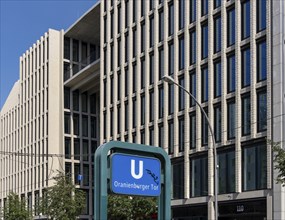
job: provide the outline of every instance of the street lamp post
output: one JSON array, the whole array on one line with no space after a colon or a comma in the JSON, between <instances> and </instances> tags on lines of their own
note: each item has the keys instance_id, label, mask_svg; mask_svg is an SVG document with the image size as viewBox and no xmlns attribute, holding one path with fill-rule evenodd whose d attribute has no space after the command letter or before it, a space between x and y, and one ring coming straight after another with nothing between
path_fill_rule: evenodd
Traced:
<instances>
[{"instance_id":1,"label":"street lamp post","mask_svg":"<svg viewBox=\"0 0 285 220\"><path fill-rule=\"evenodd\" d=\"M208 123L208 127L209 127L212 139L213 144L214 162L214 194L215 212L215 220L218 220L218 200L217 196L218 188L218 175L217 177L218 172L217 155L216 147L216 143L214 133L214 131L212 127L208 117L201 105L191 93L182 86L175 81L172 77L166 75L162 77L163 81L167 82L169 84L173 84L177 86L187 93L195 102L199 107L201 111L206 119Z\"/></svg>"}]
</instances>

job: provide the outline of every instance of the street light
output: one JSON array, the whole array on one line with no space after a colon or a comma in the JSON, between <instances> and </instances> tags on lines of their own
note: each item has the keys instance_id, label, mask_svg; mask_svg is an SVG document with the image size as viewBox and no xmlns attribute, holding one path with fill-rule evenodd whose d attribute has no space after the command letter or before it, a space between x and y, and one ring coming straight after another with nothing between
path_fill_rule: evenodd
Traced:
<instances>
[{"instance_id":1,"label":"street light","mask_svg":"<svg viewBox=\"0 0 285 220\"><path fill-rule=\"evenodd\" d=\"M169 84L173 84L177 86L186 92L195 102L199 107L201 111L206 119L208 123L208 127L209 127L212 138L213 145L214 161L214 194L215 212L215 220L218 220L218 200L217 196L218 188L218 175L217 177L218 169L217 158L216 143L213 129L211 125L208 117L201 105L191 93L182 86L176 82L175 81L172 77L166 75L162 77L162 80L168 83Z\"/></svg>"}]
</instances>

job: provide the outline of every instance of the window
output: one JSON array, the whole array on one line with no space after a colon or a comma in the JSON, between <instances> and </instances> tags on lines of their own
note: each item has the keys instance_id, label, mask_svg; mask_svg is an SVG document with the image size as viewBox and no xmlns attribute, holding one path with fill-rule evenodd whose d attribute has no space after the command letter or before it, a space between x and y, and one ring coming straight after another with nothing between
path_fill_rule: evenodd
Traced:
<instances>
[{"instance_id":1,"label":"window","mask_svg":"<svg viewBox=\"0 0 285 220\"><path fill-rule=\"evenodd\" d=\"M141 26L141 53L145 51L145 23L142 23ZM144 2L143 0L142 2Z\"/></svg>"},{"instance_id":2,"label":"window","mask_svg":"<svg viewBox=\"0 0 285 220\"><path fill-rule=\"evenodd\" d=\"M118 12L117 19L117 27L118 35L121 31L121 7L118 7L118 11L116 12Z\"/></svg>"},{"instance_id":3,"label":"window","mask_svg":"<svg viewBox=\"0 0 285 220\"><path fill-rule=\"evenodd\" d=\"M149 9L150 11L154 9L154 0L149 0Z\"/></svg>"},{"instance_id":4,"label":"window","mask_svg":"<svg viewBox=\"0 0 285 220\"><path fill-rule=\"evenodd\" d=\"M257 14L257 32L264 30L266 27L266 13L267 15L266 8L266 2L268 1L264 0L258 0L260 1L256 1L257 12L256 16Z\"/></svg>"},{"instance_id":5,"label":"window","mask_svg":"<svg viewBox=\"0 0 285 220\"><path fill-rule=\"evenodd\" d=\"M179 125L179 152L183 152L184 150L184 143L185 137L184 122L184 117L180 117L179 120L178 127Z\"/></svg>"},{"instance_id":6,"label":"window","mask_svg":"<svg viewBox=\"0 0 285 220\"><path fill-rule=\"evenodd\" d=\"M128 94L128 80L129 74L128 73L128 69L125 69L125 96L129 95Z\"/></svg>"},{"instance_id":7,"label":"window","mask_svg":"<svg viewBox=\"0 0 285 220\"><path fill-rule=\"evenodd\" d=\"M242 135L248 135L250 134L251 126L251 103L250 96L248 93L246 96L242 97Z\"/></svg>"},{"instance_id":8,"label":"window","mask_svg":"<svg viewBox=\"0 0 285 220\"><path fill-rule=\"evenodd\" d=\"M214 19L214 52L216 53L220 51L221 51L221 16L219 16Z\"/></svg>"},{"instance_id":9,"label":"window","mask_svg":"<svg viewBox=\"0 0 285 220\"><path fill-rule=\"evenodd\" d=\"M195 62L196 64L196 31L194 30L195 31L191 31L190 34L190 65L194 64Z\"/></svg>"},{"instance_id":10,"label":"window","mask_svg":"<svg viewBox=\"0 0 285 220\"><path fill-rule=\"evenodd\" d=\"M137 112L136 107L136 99L134 96L132 106L132 116L133 128L136 128L137 124L136 113Z\"/></svg>"},{"instance_id":11,"label":"window","mask_svg":"<svg viewBox=\"0 0 285 220\"><path fill-rule=\"evenodd\" d=\"M74 139L74 160L80 160L80 143L79 139Z\"/></svg>"},{"instance_id":12,"label":"window","mask_svg":"<svg viewBox=\"0 0 285 220\"><path fill-rule=\"evenodd\" d=\"M199 158L195 158L191 159L191 197L205 196L208 195L208 161L207 157L203 157Z\"/></svg>"},{"instance_id":13,"label":"window","mask_svg":"<svg viewBox=\"0 0 285 220\"><path fill-rule=\"evenodd\" d=\"M201 15L203 16L207 14L208 14L208 0L201 0Z\"/></svg>"},{"instance_id":14,"label":"window","mask_svg":"<svg viewBox=\"0 0 285 220\"><path fill-rule=\"evenodd\" d=\"M208 144L208 122L204 114L202 114L202 145L204 146ZM206 108L204 108L205 113L208 114L208 109Z\"/></svg>"},{"instance_id":15,"label":"window","mask_svg":"<svg viewBox=\"0 0 285 220\"><path fill-rule=\"evenodd\" d=\"M128 122L129 124L128 116L129 118L129 111L128 107L129 109L128 103L126 100L125 105L125 116L124 114L125 118L125 131L128 131L129 126ZM106 127L105 125L104 127Z\"/></svg>"},{"instance_id":16,"label":"window","mask_svg":"<svg viewBox=\"0 0 285 220\"><path fill-rule=\"evenodd\" d=\"M162 46L160 49L159 47L159 71L158 76L159 74L159 79L160 81L163 75L164 77L164 51Z\"/></svg>"},{"instance_id":17,"label":"window","mask_svg":"<svg viewBox=\"0 0 285 220\"><path fill-rule=\"evenodd\" d=\"M159 33L158 31L159 37L159 42L163 41L164 39L164 13L165 12L161 11L159 13ZM143 0L142 2L144 2Z\"/></svg>"},{"instance_id":18,"label":"window","mask_svg":"<svg viewBox=\"0 0 285 220\"><path fill-rule=\"evenodd\" d=\"M96 138L97 137L96 134L96 118L95 117L91 117L91 138Z\"/></svg>"},{"instance_id":19,"label":"window","mask_svg":"<svg viewBox=\"0 0 285 220\"><path fill-rule=\"evenodd\" d=\"M111 44L110 49L110 71L113 71L114 63L114 46L115 45Z\"/></svg>"},{"instance_id":20,"label":"window","mask_svg":"<svg viewBox=\"0 0 285 220\"><path fill-rule=\"evenodd\" d=\"M96 106L97 102L96 98L96 94L92 94L90 97L90 113L92 114L96 114Z\"/></svg>"},{"instance_id":21,"label":"window","mask_svg":"<svg viewBox=\"0 0 285 220\"><path fill-rule=\"evenodd\" d=\"M140 78L141 84L141 89L144 89L145 85L145 61L143 58L141 61L141 80Z\"/></svg>"},{"instance_id":22,"label":"window","mask_svg":"<svg viewBox=\"0 0 285 220\"><path fill-rule=\"evenodd\" d=\"M221 6L221 1L223 0L214 0L214 8L217 8Z\"/></svg>"},{"instance_id":23,"label":"window","mask_svg":"<svg viewBox=\"0 0 285 220\"><path fill-rule=\"evenodd\" d=\"M221 62L220 60L214 63L214 97L216 98L221 96Z\"/></svg>"},{"instance_id":24,"label":"window","mask_svg":"<svg viewBox=\"0 0 285 220\"><path fill-rule=\"evenodd\" d=\"M170 120L168 123L168 154L173 154L174 152L174 127L173 120Z\"/></svg>"},{"instance_id":25,"label":"window","mask_svg":"<svg viewBox=\"0 0 285 220\"><path fill-rule=\"evenodd\" d=\"M159 107L158 111L159 115L159 118L162 118L164 113L164 89L163 87L159 87Z\"/></svg>"},{"instance_id":26,"label":"window","mask_svg":"<svg viewBox=\"0 0 285 220\"><path fill-rule=\"evenodd\" d=\"M79 115L77 114L73 114L73 131L74 135L79 135Z\"/></svg>"},{"instance_id":27,"label":"window","mask_svg":"<svg viewBox=\"0 0 285 220\"><path fill-rule=\"evenodd\" d=\"M228 109L227 115L228 123L227 127L229 128L227 128L228 134L228 139L232 139L235 138L235 114L236 116L235 111L235 102L233 101L229 101L227 105L228 105L227 111Z\"/></svg>"},{"instance_id":28,"label":"window","mask_svg":"<svg viewBox=\"0 0 285 220\"><path fill-rule=\"evenodd\" d=\"M67 159L71 159L71 142L70 138L65 137L65 158Z\"/></svg>"},{"instance_id":29,"label":"window","mask_svg":"<svg viewBox=\"0 0 285 220\"><path fill-rule=\"evenodd\" d=\"M217 143L221 142L221 134L222 136L221 129L221 106L220 104L215 106L214 107L214 128L215 140Z\"/></svg>"},{"instance_id":30,"label":"window","mask_svg":"<svg viewBox=\"0 0 285 220\"><path fill-rule=\"evenodd\" d=\"M218 154L219 178L219 187L218 191L220 195L221 194L235 192L235 151L231 151L227 152L223 152Z\"/></svg>"},{"instance_id":31,"label":"window","mask_svg":"<svg viewBox=\"0 0 285 220\"><path fill-rule=\"evenodd\" d=\"M133 93L137 92L136 91L136 79L137 81L136 72L136 63L133 63L133 78L132 76L133 80L133 85L132 83Z\"/></svg>"},{"instance_id":32,"label":"window","mask_svg":"<svg viewBox=\"0 0 285 220\"><path fill-rule=\"evenodd\" d=\"M64 87L64 108L69 109L70 107L70 88L66 87Z\"/></svg>"},{"instance_id":33,"label":"window","mask_svg":"<svg viewBox=\"0 0 285 220\"><path fill-rule=\"evenodd\" d=\"M121 78L122 76L120 70L117 74L117 99L120 100L121 98Z\"/></svg>"},{"instance_id":34,"label":"window","mask_svg":"<svg viewBox=\"0 0 285 220\"><path fill-rule=\"evenodd\" d=\"M74 91L73 92L73 110L75 111L79 111L79 92L80 91L76 90Z\"/></svg>"},{"instance_id":35,"label":"window","mask_svg":"<svg viewBox=\"0 0 285 220\"><path fill-rule=\"evenodd\" d=\"M235 76L236 78L235 69L235 56L234 54L229 56L228 55L227 62L227 66L228 64L227 69L228 73L227 74L228 79L227 80L227 89L228 93L235 91Z\"/></svg>"},{"instance_id":36,"label":"window","mask_svg":"<svg viewBox=\"0 0 285 220\"><path fill-rule=\"evenodd\" d=\"M256 145L243 148L243 191L262 189L266 188L267 178L267 163L266 144L261 143L261 144Z\"/></svg>"},{"instance_id":37,"label":"window","mask_svg":"<svg viewBox=\"0 0 285 220\"><path fill-rule=\"evenodd\" d=\"M158 129L158 134L159 132L158 139L158 146L163 148L164 146L164 131L163 124L159 124Z\"/></svg>"},{"instance_id":38,"label":"window","mask_svg":"<svg viewBox=\"0 0 285 220\"><path fill-rule=\"evenodd\" d=\"M82 146L83 150L83 161L87 161L90 159L88 158L89 152L89 148L88 141L87 140L83 140L83 148ZM85 177L87 177L86 175Z\"/></svg>"},{"instance_id":39,"label":"window","mask_svg":"<svg viewBox=\"0 0 285 220\"><path fill-rule=\"evenodd\" d=\"M143 93L141 96L141 125L144 125L145 123L145 97Z\"/></svg>"},{"instance_id":40,"label":"window","mask_svg":"<svg viewBox=\"0 0 285 220\"><path fill-rule=\"evenodd\" d=\"M201 76L202 81L201 86L202 84L202 102L207 102L208 100L208 67L204 67L201 71L202 77Z\"/></svg>"},{"instance_id":41,"label":"window","mask_svg":"<svg viewBox=\"0 0 285 220\"><path fill-rule=\"evenodd\" d=\"M173 84L169 84L168 87L168 113L169 115L173 114L174 110L174 86Z\"/></svg>"},{"instance_id":42,"label":"window","mask_svg":"<svg viewBox=\"0 0 285 220\"><path fill-rule=\"evenodd\" d=\"M242 12L241 19L241 27L242 29L241 31L242 37L240 38L244 39L250 36L250 22L251 24L250 15L250 0L246 0L241 3L241 14Z\"/></svg>"},{"instance_id":43,"label":"window","mask_svg":"<svg viewBox=\"0 0 285 220\"><path fill-rule=\"evenodd\" d=\"M251 63L250 52L250 48L247 48L242 51L242 87L245 87L250 85L250 84L251 76L250 78L251 72Z\"/></svg>"},{"instance_id":44,"label":"window","mask_svg":"<svg viewBox=\"0 0 285 220\"><path fill-rule=\"evenodd\" d=\"M151 49L154 45L154 17L150 17L150 24L149 35L150 33L149 37L149 41L150 45L149 45Z\"/></svg>"},{"instance_id":45,"label":"window","mask_svg":"<svg viewBox=\"0 0 285 220\"><path fill-rule=\"evenodd\" d=\"M196 99L196 75L195 71L191 71L193 72L190 72L190 92ZM193 107L196 103L194 99L192 97L190 100L190 106Z\"/></svg>"},{"instance_id":46,"label":"window","mask_svg":"<svg viewBox=\"0 0 285 220\"><path fill-rule=\"evenodd\" d=\"M117 47L117 67L119 67L121 62L121 40L119 37Z\"/></svg>"},{"instance_id":47,"label":"window","mask_svg":"<svg viewBox=\"0 0 285 220\"><path fill-rule=\"evenodd\" d=\"M154 91L152 91L154 90L150 91L149 96L149 120L151 123L154 119Z\"/></svg>"},{"instance_id":48,"label":"window","mask_svg":"<svg viewBox=\"0 0 285 220\"><path fill-rule=\"evenodd\" d=\"M230 46L234 44L235 42L235 10L234 8L230 10L229 10L227 14L227 28L228 32L227 37L227 45Z\"/></svg>"},{"instance_id":49,"label":"window","mask_svg":"<svg viewBox=\"0 0 285 220\"><path fill-rule=\"evenodd\" d=\"M72 50L73 54L73 61L78 62L79 60L79 41L74 39L73 40L73 52Z\"/></svg>"},{"instance_id":50,"label":"window","mask_svg":"<svg viewBox=\"0 0 285 220\"><path fill-rule=\"evenodd\" d=\"M125 3L125 28L129 27L128 26L128 16L129 12L128 14L129 8L129 0L126 0Z\"/></svg>"},{"instance_id":51,"label":"window","mask_svg":"<svg viewBox=\"0 0 285 220\"><path fill-rule=\"evenodd\" d=\"M120 134L121 130L121 105L118 105L117 108L117 133Z\"/></svg>"},{"instance_id":52,"label":"window","mask_svg":"<svg viewBox=\"0 0 285 220\"><path fill-rule=\"evenodd\" d=\"M107 97L107 85L106 78L103 83L104 85L103 84L104 90L104 95L103 100L104 98L103 102L105 108L106 107L106 103L107 99L106 101Z\"/></svg>"},{"instance_id":53,"label":"window","mask_svg":"<svg viewBox=\"0 0 285 220\"><path fill-rule=\"evenodd\" d=\"M258 132L265 131L267 128L267 97L266 90L262 90L262 91L257 92L257 128Z\"/></svg>"},{"instance_id":54,"label":"window","mask_svg":"<svg viewBox=\"0 0 285 220\"><path fill-rule=\"evenodd\" d=\"M136 55L136 39L137 41L136 34L137 36L136 32L136 28L134 29L133 30L133 49L132 47L133 51L133 59Z\"/></svg>"},{"instance_id":55,"label":"window","mask_svg":"<svg viewBox=\"0 0 285 220\"><path fill-rule=\"evenodd\" d=\"M132 1L133 5L133 14L132 12L133 16L133 22L137 21L136 20L136 1Z\"/></svg>"},{"instance_id":56,"label":"window","mask_svg":"<svg viewBox=\"0 0 285 220\"><path fill-rule=\"evenodd\" d=\"M190 149L195 149L196 147L196 117L195 113L196 112L190 114Z\"/></svg>"},{"instance_id":57,"label":"window","mask_svg":"<svg viewBox=\"0 0 285 220\"><path fill-rule=\"evenodd\" d=\"M257 44L257 80L258 82L264 80L266 80L267 76L267 58L266 60L267 54L266 42L265 40L258 43Z\"/></svg>"},{"instance_id":58,"label":"window","mask_svg":"<svg viewBox=\"0 0 285 220\"><path fill-rule=\"evenodd\" d=\"M64 128L65 134L70 134L70 114L65 112L64 115Z\"/></svg>"},{"instance_id":59,"label":"window","mask_svg":"<svg viewBox=\"0 0 285 220\"><path fill-rule=\"evenodd\" d=\"M154 144L154 127L153 126L149 128L149 145L153 146Z\"/></svg>"},{"instance_id":60,"label":"window","mask_svg":"<svg viewBox=\"0 0 285 220\"><path fill-rule=\"evenodd\" d=\"M64 59L70 60L70 38L66 37L64 39Z\"/></svg>"},{"instance_id":61,"label":"window","mask_svg":"<svg viewBox=\"0 0 285 220\"><path fill-rule=\"evenodd\" d=\"M180 111L184 110L185 106L185 91L181 88L179 88L179 111ZM185 87L185 83L184 76L181 76L179 79L179 85L182 85L180 86Z\"/></svg>"},{"instance_id":62,"label":"window","mask_svg":"<svg viewBox=\"0 0 285 220\"><path fill-rule=\"evenodd\" d=\"M182 37L179 37L179 70L181 70L185 68L185 60L184 56L185 58L184 51L184 36L180 36Z\"/></svg>"},{"instance_id":63,"label":"window","mask_svg":"<svg viewBox=\"0 0 285 220\"><path fill-rule=\"evenodd\" d=\"M169 36L173 35L174 31L174 6L173 2L171 2L168 7L168 34Z\"/></svg>"},{"instance_id":64,"label":"window","mask_svg":"<svg viewBox=\"0 0 285 220\"><path fill-rule=\"evenodd\" d=\"M88 137L88 116L82 116L82 136L87 137Z\"/></svg>"},{"instance_id":65,"label":"window","mask_svg":"<svg viewBox=\"0 0 285 220\"><path fill-rule=\"evenodd\" d=\"M191 0L189 4L190 6L190 14L189 12L190 16L190 23L194 23L192 22L196 21L196 0Z\"/></svg>"},{"instance_id":66,"label":"window","mask_svg":"<svg viewBox=\"0 0 285 220\"><path fill-rule=\"evenodd\" d=\"M149 58L150 58L149 61L149 81L150 85L154 83L154 54L152 53Z\"/></svg>"},{"instance_id":67,"label":"window","mask_svg":"<svg viewBox=\"0 0 285 220\"><path fill-rule=\"evenodd\" d=\"M202 28L202 41L201 39L202 46L201 44L202 50L202 59L206 58L207 56L208 58L208 26L207 24L203 24L201 28Z\"/></svg>"},{"instance_id":68,"label":"window","mask_svg":"<svg viewBox=\"0 0 285 220\"><path fill-rule=\"evenodd\" d=\"M128 34L125 34L125 62L128 62Z\"/></svg>"},{"instance_id":69,"label":"window","mask_svg":"<svg viewBox=\"0 0 285 220\"><path fill-rule=\"evenodd\" d=\"M141 130L141 144L145 144L145 130ZM126 142L126 139L125 140Z\"/></svg>"},{"instance_id":70,"label":"window","mask_svg":"<svg viewBox=\"0 0 285 220\"><path fill-rule=\"evenodd\" d=\"M169 53L168 60L168 74L170 75L174 74L174 48L173 41L169 43L168 48L169 51L167 52Z\"/></svg>"},{"instance_id":71,"label":"window","mask_svg":"<svg viewBox=\"0 0 285 220\"><path fill-rule=\"evenodd\" d=\"M185 7L185 0L179 0L179 30L180 30L184 28L185 18L184 19L185 15L185 11L184 13Z\"/></svg>"},{"instance_id":72,"label":"window","mask_svg":"<svg viewBox=\"0 0 285 220\"><path fill-rule=\"evenodd\" d=\"M85 92L81 94L81 111L83 112L87 112L87 111L88 107L87 109L88 103L88 97L87 92Z\"/></svg>"},{"instance_id":73,"label":"window","mask_svg":"<svg viewBox=\"0 0 285 220\"><path fill-rule=\"evenodd\" d=\"M145 1L141 1L141 17L143 17L145 13Z\"/></svg>"},{"instance_id":74,"label":"window","mask_svg":"<svg viewBox=\"0 0 285 220\"><path fill-rule=\"evenodd\" d=\"M184 197L184 162L182 161L178 162L176 162L172 164L172 199L183 199Z\"/></svg>"}]
</instances>

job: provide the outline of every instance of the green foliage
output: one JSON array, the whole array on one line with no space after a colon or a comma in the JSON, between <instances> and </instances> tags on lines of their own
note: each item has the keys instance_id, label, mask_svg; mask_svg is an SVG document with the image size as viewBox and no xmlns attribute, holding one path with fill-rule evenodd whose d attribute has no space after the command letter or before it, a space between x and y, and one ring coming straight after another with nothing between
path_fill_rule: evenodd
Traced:
<instances>
[{"instance_id":1,"label":"green foliage","mask_svg":"<svg viewBox=\"0 0 285 220\"><path fill-rule=\"evenodd\" d=\"M156 211L156 198L146 197L134 197L118 195L109 195L108 198L108 219L115 220L131 220L129 219L140 220L151 219L151 214L155 213Z\"/></svg>"},{"instance_id":2,"label":"green foliage","mask_svg":"<svg viewBox=\"0 0 285 220\"><path fill-rule=\"evenodd\" d=\"M276 177L276 182L281 184L284 188L285 184L285 150L281 148L280 143L277 143L271 142L272 146L272 149L274 153L274 169L278 170L279 172L277 178Z\"/></svg>"},{"instance_id":3,"label":"green foliage","mask_svg":"<svg viewBox=\"0 0 285 220\"><path fill-rule=\"evenodd\" d=\"M7 200L7 201L2 212L3 212L2 215L3 215L5 220L27 220L32 219L31 214L27 208L26 203L25 201L20 199L18 195L12 192L8 195Z\"/></svg>"},{"instance_id":4,"label":"green foliage","mask_svg":"<svg viewBox=\"0 0 285 220\"><path fill-rule=\"evenodd\" d=\"M45 192L43 196L40 200L38 210L43 214L49 217L49 219L54 219L69 220L76 219L77 216L81 214L84 209L86 205L85 199L85 195L84 191L76 188L71 179L70 176L67 176L61 173L60 173L54 178L56 182L54 186L48 188Z\"/></svg>"}]
</instances>

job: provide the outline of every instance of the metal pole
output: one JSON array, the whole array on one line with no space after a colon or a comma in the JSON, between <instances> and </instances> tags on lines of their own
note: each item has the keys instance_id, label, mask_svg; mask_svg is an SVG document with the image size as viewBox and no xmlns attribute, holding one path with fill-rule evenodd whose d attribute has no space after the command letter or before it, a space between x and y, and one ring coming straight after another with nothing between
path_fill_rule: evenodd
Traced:
<instances>
[{"instance_id":1,"label":"metal pole","mask_svg":"<svg viewBox=\"0 0 285 220\"><path fill-rule=\"evenodd\" d=\"M218 220L218 200L217 196L218 192L218 169L217 158L216 143L214 133L214 131L211 125L208 117L206 113L201 105L191 93L182 86L175 81L172 77L164 75L162 79L166 82L170 84L173 84L177 86L187 93L195 102L199 107L201 111L205 117L208 123L208 127L209 127L212 139L213 144L214 162L214 194L215 212L215 220Z\"/></svg>"}]
</instances>

